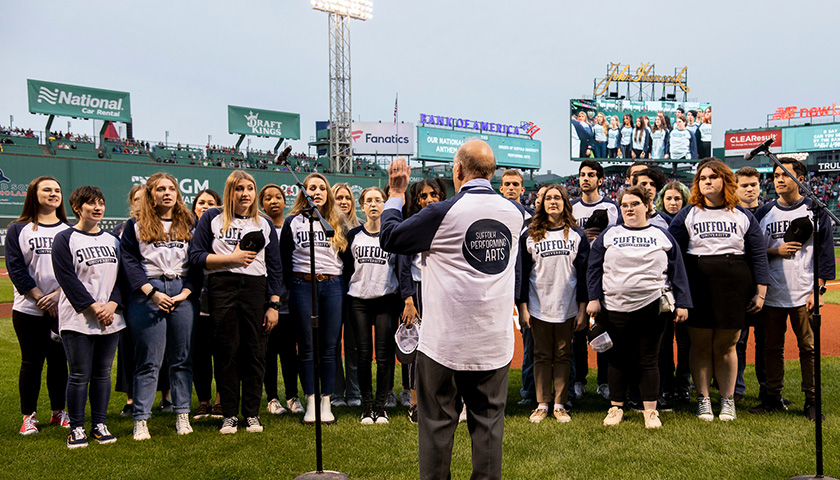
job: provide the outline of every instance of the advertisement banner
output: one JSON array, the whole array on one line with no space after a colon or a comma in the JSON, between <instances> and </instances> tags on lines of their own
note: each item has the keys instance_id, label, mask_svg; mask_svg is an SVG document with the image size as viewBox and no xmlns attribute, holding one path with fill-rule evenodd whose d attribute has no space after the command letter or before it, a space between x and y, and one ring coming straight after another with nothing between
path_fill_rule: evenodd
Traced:
<instances>
[{"instance_id":1,"label":"advertisement banner","mask_svg":"<svg viewBox=\"0 0 840 480\"><path fill-rule=\"evenodd\" d=\"M352 122L351 130L353 142L353 153L361 155L413 155L415 142L415 127L413 123L369 122Z\"/></svg>"},{"instance_id":2,"label":"advertisement banner","mask_svg":"<svg viewBox=\"0 0 840 480\"><path fill-rule=\"evenodd\" d=\"M278 137L288 139L300 139L300 114L228 105L229 133L261 136L266 137Z\"/></svg>"},{"instance_id":3,"label":"advertisement banner","mask_svg":"<svg viewBox=\"0 0 840 480\"><path fill-rule=\"evenodd\" d=\"M775 140L769 151L780 154L783 150L783 137L781 129L768 130L733 132L729 132L725 133L725 146L726 156L738 156L746 154L757 147L762 143L770 139Z\"/></svg>"},{"instance_id":4,"label":"advertisement banner","mask_svg":"<svg viewBox=\"0 0 840 480\"><path fill-rule=\"evenodd\" d=\"M115 91L28 79L27 84L29 107L30 113L37 113L89 119L95 119L131 123L130 94L126 92Z\"/></svg>"},{"instance_id":5,"label":"advertisement banner","mask_svg":"<svg viewBox=\"0 0 840 480\"><path fill-rule=\"evenodd\" d=\"M784 128L782 138L784 146L782 152L787 153L817 151L836 150L840 150L840 124L829 124Z\"/></svg>"},{"instance_id":6,"label":"advertisement banner","mask_svg":"<svg viewBox=\"0 0 840 480\"><path fill-rule=\"evenodd\" d=\"M423 127L417 127L417 157L423 160L446 162L451 162L459 146L471 139L481 139L488 143L493 150L497 165L501 167L510 167L532 169L539 169L541 165L541 141L525 138L501 136Z\"/></svg>"}]
</instances>

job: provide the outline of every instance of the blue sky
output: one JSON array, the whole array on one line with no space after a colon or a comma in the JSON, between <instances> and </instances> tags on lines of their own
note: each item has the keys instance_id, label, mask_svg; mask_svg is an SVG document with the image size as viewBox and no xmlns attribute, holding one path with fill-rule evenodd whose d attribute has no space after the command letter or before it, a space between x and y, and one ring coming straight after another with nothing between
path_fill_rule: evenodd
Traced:
<instances>
[{"instance_id":1,"label":"blue sky","mask_svg":"<svg viewBox=\"0 0 840 480\"><path fill-rule=\"evenodd\" d=\"M652 2L458 1L429 0L422 2L375 0L372 20L351 22L353 119L392 121L395 95L399 93L400 120L417 122L421 113L513 123L532 120L543 129L536 136L543 144L542 170L567 174L577 170L569 160L569 99L591 95L594 78L603 76L608 63L655 63L657 74L671 73L675 67L689 66L690 98L714 103L714 146L722 146L725 129L763 126L767 115L780 106L821 106L840 101L840 62L836 62L836 18L840 17L840 1L767 2L757 1ZM313 10L307 0L252 1L36 2L1 1L0 42L3 46L0 81L0 124L7 125L12 114L16 125L42 129L47 118L27 113L26 78L130 91L136 138L163 140L168 129L170 142L204 144L212 134L212 143L234 145L236 137L227 133L227 104L301 113L302 140L293 143L296 151L306 151L306 142L315 134L314 121L329 119L327 14ZM92 132L92 123L71 119L73 131ZM272 147L269 139L252 139L252 148ZM53 126L65 130L69 119L58 118Z\"/></svg>"}]
</instances>

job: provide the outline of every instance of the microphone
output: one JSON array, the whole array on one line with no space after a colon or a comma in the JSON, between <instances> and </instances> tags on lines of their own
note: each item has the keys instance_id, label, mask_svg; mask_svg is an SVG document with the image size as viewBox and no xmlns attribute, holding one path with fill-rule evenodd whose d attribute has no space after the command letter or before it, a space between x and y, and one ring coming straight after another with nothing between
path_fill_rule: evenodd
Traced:
<instances>
[{"instance_id":1,"label":"microphone","mask_svg":"<svg viewBox=\"0 0 840 480\"><path fill-rule=\"evenodd\" d=\"M744 155L745 160L748 161L752 160L756 156L761 153L769 149L770 145L774 143L774 139L770 138L751 151Z\"/></svg>"},{"instance_id":2,"label":"microphone","mask_svg":"<svg viewBox=\"0 0 840 480\"><path fill-rule=\"evenodd\" d=\"M278 153L274 160L274 163L288 166L287 158L292 150L292 146L290 145L285 148L285 149Z\"/></svg>"}]
</instances>

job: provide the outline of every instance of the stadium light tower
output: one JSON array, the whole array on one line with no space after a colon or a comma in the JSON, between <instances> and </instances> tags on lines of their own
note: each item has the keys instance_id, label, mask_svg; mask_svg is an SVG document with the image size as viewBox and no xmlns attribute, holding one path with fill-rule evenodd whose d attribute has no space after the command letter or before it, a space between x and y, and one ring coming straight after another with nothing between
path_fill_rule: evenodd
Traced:
<instances>
[{"instance_id":1,"label":"stadium light tower","mask_svg":"<svg viewBox=\"0 0 840 480\"><path fill-rule=\"evenodd\" d=\"M330 170L336 173L352 173L353 166L352 162L351 113L351 79L349 22L351 18L364 21L372 18L373 1L369 0L311 0L312 8L329 14L330 35L329 40L330 74Z\"/></svg>"}]
</instances>

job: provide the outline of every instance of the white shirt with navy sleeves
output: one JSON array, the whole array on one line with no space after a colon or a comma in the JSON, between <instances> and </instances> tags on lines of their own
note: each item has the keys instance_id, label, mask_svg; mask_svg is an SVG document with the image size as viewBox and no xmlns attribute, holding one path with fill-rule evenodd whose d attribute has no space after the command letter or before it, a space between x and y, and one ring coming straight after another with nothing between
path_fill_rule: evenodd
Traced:
<instances>
[{"instance_id":1,"label":"white shirt with navy sleeves","mask_svg":"<svg viewBox=\"0 0 840 480\"><path fill-rule=\"evenodd\" d=\"M189 241L164 241L148 243L140 240L140 227L135 218L131 218L126 223L121 239L121 259L123 263L129 285L132 291L138 290L152 278L163 276L169 278L181 277L183 281L183 288L187 288L192 292L197 294L193 279L189 278L190 266L188 251ZM172 220L161 220L165 233L169 232Z\"/></svg>"},{"instance_id":2,"label":"white shirt with navy sleeves","mask_svg":"<svg viewBox=\"0 0 840 480\"><path fill-rule=\"evenodd\" d=\"M702 256L715 255L745 255L757 284L767 285L769 281L767 257L762 234L758 223L751 213L739 205L730 210L724 207L706 207L701 209L692 204L679 211L671 222L669 231L680 245L681 250L688 255Z\"/></svg>"},{"instance_id":3,"label":"white shirt with navy sleeves","mask_svg":"<svg viewBox=\"0 0 840 480\"><path fill-rule=\"evenodd\" d=\"M95 234L86 233L71 227L59 233L55 238L53 246L53 265L56 279L61 288L58 307L59 315L59 331L72 331L88 335L111 334L122 330L126 326L120 307L115 311L113 323L104 328L94 314L85 309L95 303L103 306L110 301L115 301L121 308L123 304L119 281L122 277L119 259L119 240L111 233L101 230Z\"/></svg>"},{"instance_id":4,"label":"white shirt with navy sleeves","mask_svg":"<svg viewBox=\"0 0 840 480\"><path fill-rule=\"evenodd\" d=\"M267 295L282 295L284 290L282 278L283 267L281 263L278 240L274 225L265 217L261 215L251 218L235 215L227 231L223 233L223 217L221 208L213 207L204 212L196 227L190 246L189 254L191 263L196 267L203 268L205 274L228 272L246 275L266 277ZM209 270L205 264L208 254L227 255L233 253L243 236L253 231L261 231L265 239L265 246L257 254L253 262L247 266L223 267Z\"/></svg>"},{"instance_id":5,"label":"white shirt with navy sleeves","mask_svg":"<svg viewBox=\"0 0 840 480\"><path fill-rule=\"evenodd\" d=\"M587 276L587 282L589 298L602 300L607 310L619 312L630 312L638 310L659 298L667 288L673 289L677 308L690 308L692 304L684 265L678 244L668 232L648 223L645 227L636 228L620 225L607 228L591 246Z\"/></svg>"},{"instance_id":6,"label":"white shirt with navy sleeves","mask_svg":"<svg viewBox=\"0 0 840 480\"><path fill-rule=\"evenodd\" d=\"M7 230L5 250L7 271L14 286L14 297L13 310L30 315L42 316L46 313L38 307L36 301L24 295L37 286L45 294L53 293L58 287L58 283L55 277L52 264L52 246L56 235L62 231L72 227L62 221L51 225L38 224L38 228L34 230L34 223L25 223L16 222L9 225Z\"/></svg>"},{"instance_id":7,"label":"white shirt with navy sleeves","mask_svg":"<svg viewBox=\"0 0 840 480\"><path fill-rule=\"evenodd\" d=\"M514 346L512 314L518 274L517 261L520 234L524 223L524 211L521 206L496 193L486 179L474 179L464 184L457 195L449 199L429 205L403 222L401 213L402 201L394 197L387 201L382 214L380 240L384 250L404 254L426 252L422 286L423 306L423 324L418 349L434 361L450 369L461 371L485 371L506 367L512 359Z\"/></svg>"},{"instance_id":8,"label":"white shirt with navy sleeves","mask_svg":"<svg viewBox=\"0 0 840 480\"><path fill-rule=\"evenodd\" d=\"M814 288L813 266L814 244L815 233L803 244L801 249L790 258L774 256L769 259L770 280L765 301L766 306L785 308L793 308L805 305ZM782 206L775 200L760 207L756 213L756 218L763 233L766 248L776 248L784 243L784 236L791 222L797 218L806 217L813 223L812 200L804 196L799 203L791 206ZM819 220L821 230L820 243L819 273L818 278L832 281L835 277L835 267L834 248L832 240L832 226L828 215L824 210Z\"/></svg>"},{"instance_id":9,"label":"white shirt with navy sleeves","mask_svg":"<svg viewBox=\"0 0 840 480\"><path fill-rule=\"evenodd\" d=\"M531 230L526 230L520 239L520 253L522 260L522 286L519 296L519 304L527 301L528 311L531 316L548 323L563 323L579 314L578 302L587 302L586 281L586 273L589 250L589 242L584 231L578 227L571 228L567 239L564 228L547 230L543 239L537 242L529 234Z\"/></svg>"},{"instance_id":10,"label":"white shirt with navy sleeves","mask_svg":"<svg viewBox=\"0 0 840 480\"><path fill-rule=\"evenodd\" d=\"M307 274L311 273L310 266L310 245L309 241L310 229L310 221L308 216L300 214L285 218L280 241L280 252L287 278L293 273L300 273ZM343 273L343 261L340 255L326 236L320 221L314 221L315 249L315 274L339 275Z\"/></svg>"},{"instance_id":11,"label":"white shirt with navy sleeves","mask_svg":"<svg viewBox=\"0 0 840 480\"><path fill-rule=\"evenodd\" d=\"M350 230L347 236L349 246L345 263L344 261L345 276L349 278L347 296L362 299L371 299L378 298L395 293L399 290L399 284L397 276L397 254L386 252L380 245L378 233L372 234L365 229L363 225Z\"/></svg>"}]
</instances>

